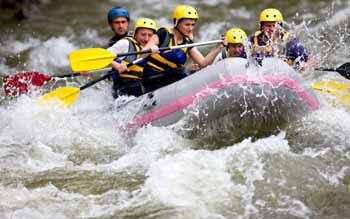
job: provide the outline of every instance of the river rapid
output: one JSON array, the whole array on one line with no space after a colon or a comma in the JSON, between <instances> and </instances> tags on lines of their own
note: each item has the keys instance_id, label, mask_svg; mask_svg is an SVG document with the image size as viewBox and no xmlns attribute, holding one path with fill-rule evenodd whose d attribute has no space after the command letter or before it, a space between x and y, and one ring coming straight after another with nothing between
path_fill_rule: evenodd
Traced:
<instances>
[{"instance_id":1,"label":"river rapid","mask_svg":"<svg viewBox=\"0 0 350 219\"><path fill-rule=\"evenodd\" d=\"M196 218L200 219L245 218L350 218L350 111L336 103L334 97L324 92L315 91L321 105L320 109L309 114L273 135L258 139L247 138L235 143L209 150L210 145L203 146L182 136L172 127L141 127L131 138L126 138L116 127L132 117L132 111L121 114L113 109L121 102L131 99L125 96L114 101L111 95L111 82L103 81L81 93L75 103L70 108L48 107L37 104L37 96L54 88L69 85L78 87L88 82L92 78L78 77L73 79L52 81L39 90L14 98L6 97L1 88L0 95L0 218L10 219L25 218L97 218L101 219L114 218ZM303 0L278 1L238 0L169 1L151 0L138 1L124 0L120 1L110 0L100 1L86 0L62 1L44 0L40 1L24 1L23 12L26 19L20 20L12 18L21 6L1 9L0 44L0 75L13 74L17 72L35 70L51 75L70 72L68 54L77 49L104 46L112 34L106 20L106 14L111 6L120 5L130 8L131 16L131 27L140 16L154 18L159 26L171 26L171 15L174 7L182 2L198 8L200 19L195 31L195 42L218 39L230 27L242 27L249 35L258 29L258 16L261 10L267 7L276 7L283 13L287 29L298 37L322 67L336 67L350 60L350 0ZM347 80L335 72L308 71L301 74L309 84L325 79ZM205 54L209 48L200 48Z\"/></svg>"}]
</instances>

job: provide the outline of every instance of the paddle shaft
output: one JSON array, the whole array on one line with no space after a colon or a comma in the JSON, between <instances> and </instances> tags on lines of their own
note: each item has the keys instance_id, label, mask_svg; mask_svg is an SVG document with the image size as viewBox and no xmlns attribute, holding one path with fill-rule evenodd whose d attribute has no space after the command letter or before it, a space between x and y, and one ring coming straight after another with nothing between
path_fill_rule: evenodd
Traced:
<instances>
[{"instance_id":1,"label":"paddle shaft","mask_svg":"<svg viewBox=\"0 0 350 219\"><path fill-rule=\"evenodd\" d=\"M58 78L62 78L73 77L80 76L83 74L79 73L67 73L69 74L58 75L54 75L50 77ZM91 74L97 74L112 70L112 69L110 66L109 68L105 68L97 70L91 71L88 72Z\"/></svg>"},{"instance_id":2,"label":"paddle shaft","mask_svg":"<svg viewBox=\"0 0 350 219\"><path fill-rule=\"evenodd\" d=\"M331 71L339 73L341 76L345 77L345 78L350 80L350 63L345 63L339 67L335 69L336 68L317 68L314 70L323 71Z\"/></svg>"},{"instance_id":3,"label":"paddle shaft","mask_svg":"<svg viewBox=\"0 0 350 219\"><path fill-rule=\"evenodd\" d=\"M163 51L177 49L192 47L205 46L203 45L217 44L223 42L223 40L212 40L214 41L210 41L195 43L187 44L175 46L169 47L165 47L159 48L159 51ZM132 55L145 54L152 53L152 51L151 49L147 49L149 50L138 51L126 53L116 54L116 57L130 56Z\"/></svg>"},{"instance_id":4,"label":"paddle shaft","mask_svg":"<svg viewBox=\"0 0 350 219\"><path fill-rule=\"evenodd\" d=\"M315 68L315 70L320 71L336 71L337 73L337 69L331 68Z\"/></svg>"}]
</instances>

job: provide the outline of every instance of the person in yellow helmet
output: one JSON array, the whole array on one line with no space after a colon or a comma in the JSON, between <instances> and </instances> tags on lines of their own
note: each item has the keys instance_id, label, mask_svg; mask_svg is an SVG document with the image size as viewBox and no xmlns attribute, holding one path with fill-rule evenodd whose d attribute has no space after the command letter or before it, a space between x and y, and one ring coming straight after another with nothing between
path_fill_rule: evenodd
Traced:
<instances>
[{"instance_id":1,"label":"person in yellow helmet","mask_svg":"<svg viewBox=\"0 0 350 219\"><path fill-rule=\"evenodd\" d=\"M239 28L232 28L227 31L225 35L227 39L228 44L226 48L221 50L221 51L217 56L214 61L214 63L215 63L222 60L226 58L233 57L247 58L247 56L244 48L244 44L247 39L247 35L243 29Z\"/></svg>"},{"instance_id":2,"label":"person in yellow helmet","mask_svg":"<svg viewBox=\"0 0 350 219\"><path fill-rule=\"evenodd\" d=\"M121 95L126 95L139 96L145 93L144 85L143 87L142 83L143 67L139 65L135 64L128 68L126 65L141 57L138 55L133 55L131 56L119 57L112 61L111 66L116 70L116 74L112 74L113 84L113 95L115 99ZM146 45L157 30L157 25L155 21L149 18L139 18L135 23L133 31L134 32L133 37L128 36L118 41L112 46L106 49L116 54L125 53L136 52L141 50Z\"/></svg>"},{"instance_id":3,"label":"person in yellow helmet","mask_svg":"<svg viewBox=\"0 0 350 219\"><path fill-rule=\"evenodd\" d=\"M188 75L184 68L184 64L185 64L188 56L196 63L200 64L200 67L204 67L212 63L216 56L225 45L222 43L212 49L205 57L200 53L198 49L194 47L178 49L174 49L169 51L159 52L159 48L176 46L177 45L188 44L193 43L193 31L199 18L197 10L189 5L178 5L174 10L172 15L173 27L171 28L161 27L151 39L143 50L151 49L153 53L147 57L147 64L144 73L146 79L150 79L145 83L148 83L148 91L151 91L174 82L183 78Z\"/></svg>"},{"instance_id":4,"label":"person in yellow helmet","mask_svg":"<svg viewBox=\"0 0 350 219\"><path fill-rule=\"evenodd\" d=\"M298 67L302 63L307 62L309 57L309 52L295 37L291 37L290 34L282 29L283 21L283 16L281 12L277 9L273 8L268 8L263 10L260 14L259 18L260 26L260 30L251 35L249 39L252 45L252 54L259 63L265 57L270 57L277 56L286 60L288 64L294 65L295 63Z\"/></svg>"}]
</instances>

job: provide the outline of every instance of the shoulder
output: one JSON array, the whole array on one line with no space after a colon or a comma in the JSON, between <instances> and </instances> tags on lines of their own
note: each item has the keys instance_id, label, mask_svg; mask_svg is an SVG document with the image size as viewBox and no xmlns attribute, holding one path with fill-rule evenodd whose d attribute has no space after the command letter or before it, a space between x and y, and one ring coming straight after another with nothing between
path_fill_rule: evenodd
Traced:
<instances>
[{"instance_id":1,"label":"shoulder","mask_svg":"<svg viewBox=\"0 0 350 219\"><path fill-rule=\"evenodd\" d=\"M254 38L259 36L259 34L260 36L262 32L260 31L255 31L254 33L250 34L248 38L250 40L248 41L253 41Z\"/></svg>"},{"instance_id":2,"label":"shoulder","mask_svg":"<svg viewBox=\"0 0 350 219\"><path fill-rule=\"evenodd\" d=\"M165 27L161 27L160 30L159 28L156 34L158 37L159 41L159 45L161 45L166 39L170 39L171 29Z\"/></svg>"},{"instance_id":3,"label":"shoulder","mask_svg":"<svg viewBox=\"0 0 350 219\"><path fill-rule=\"evenodd\" d=\"M104 48L108 48L114 45L118 40L116 36L113 36L108 42L107 46Z\"/></svg>"},{"instance_id":4,"label":"shoulder","mask_svg":"<svg viewBox=\"0 0 350 219\"><path fill-rule=\"evenodd\" d=\"M130 42L127 38L124 38L118 41L114 44L108 48L107 49L107 50L112 52L116 54L119 53L123 53L128 52L128 50Z\"/></svg>"},{"instance_id":5,"label":"shoulder","mask_svg":"<svg viewBox=\"0 0 350 219\"><path fill-rule=\"evenodd\" d=\"M118 46L129 45L130 41L128 38L124 38L116 42L113 46Z\"/></svg>"},{"instance_id":6,"label":"shoulder","mask_svg":"<svg viewBox=\"0 0 350 219\"><path fill-rule=\"evenodd\" d=\"M164 27L162 27L157 30L157 35L161 35L168 34L172 32L170 28Z\"/></svg>"}]
</instances>

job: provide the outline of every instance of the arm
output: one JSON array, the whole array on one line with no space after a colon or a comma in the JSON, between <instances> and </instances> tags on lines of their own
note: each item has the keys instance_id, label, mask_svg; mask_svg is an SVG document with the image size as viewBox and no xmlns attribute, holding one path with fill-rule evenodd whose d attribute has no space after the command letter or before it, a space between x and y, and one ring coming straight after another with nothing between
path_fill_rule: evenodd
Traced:
<instances>
[{"instance_id":1,"label":"arm","mask_svg":"<svg viewBox=\"0 0 350 219\"><path fill-rule=\"evenodd\" d=\"M107 49L108 50L116 54L121 53L127 53L129 50L129 46L130 42L126 39L121 39L123 40L120 40L112 46ZM127 66L126 64L119 63L115 61L112 61L110 65L120 73L127 71L128 71ZM125 58L126 57L118 57L119 60L121 60Z\"/></svg>"},{"instance_id":2,"label":"arm","mask_svg":"<svg viewBox=\"0 0 350 219\"><path fill-rule=\"evenodd\" d=\"M111 64L111 66L115 69L120 73L129 71L126 64L119 63L115 61L112 61Z\"/></svg>"},{"instance_id":3,"label":"arm","mask_svg":"<svg viewBox=\"0 0 350 219\"><path fill-rule=\"evenodd\" d=\"M222 60L223 60L222 54L220 51L219 53L214 60L213 63L216 63Z\"/></svg>"},{"instance_id":4,"label":"arm","mask_svg":"<svg viewBox=\"0 0 350 219\"><path fill-rule=\"evenodd\" d=\"M227 41L226 38L225 38L223 43L221 43L217 46L211 49L209 53L204 57L196 47L192 48L189 53L190 55L190 56L195 63L199 64L201 68L205 67L213 63L214 60L218 54L224 47Z\"/></svg>"}]
</instances>

